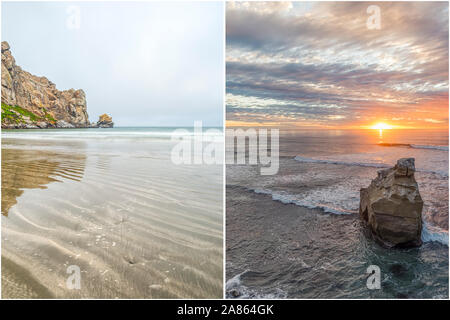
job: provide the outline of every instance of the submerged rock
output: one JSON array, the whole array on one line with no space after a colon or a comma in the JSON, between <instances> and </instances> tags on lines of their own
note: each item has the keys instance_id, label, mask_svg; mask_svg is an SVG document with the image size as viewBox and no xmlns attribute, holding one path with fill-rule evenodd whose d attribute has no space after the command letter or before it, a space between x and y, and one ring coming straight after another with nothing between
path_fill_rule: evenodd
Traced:
<instances>
[{"instance_id":1,"label":"submerged rock","mask_svg":"<svg viewBox=\"0 0 450 320\"><path fill-rule=\"evenodd\" d=\"M233 289L229 291L229 293L233 298L237 298L241 296L241 292L240 291L236 289Z\"/></svg>"},{"instance_id":2,"label":"submerged rock","mask_svg":"<svg viewBox=\"0 0 450 320\"><path fill-rule=\"evenodd\" d=\"M405 275L407 273L408 269L407 267L399 263L395 263L389 267L389 270L393 275L398 277L401 276Z\"/></svg>"},{"instance_id":3,"label":"submerged rock","mask_svg":"<svg viewBox=\"0 0 450 320\"><path fill-rule=\"evenodd\" d=\"M422 215L423 201L420 194L417 182L414 177L415 167L414 162L414 158L403 158L398 160L396 165L392 168L382 170L378 171L378 177L373 180L368 188L362 188L360 191L360 203L359 212L362 219L366 221L377 241L388 247L399 246L399 247L420 246L422 243L421 239L422 223Z\"/></svg>"}]
</instances>

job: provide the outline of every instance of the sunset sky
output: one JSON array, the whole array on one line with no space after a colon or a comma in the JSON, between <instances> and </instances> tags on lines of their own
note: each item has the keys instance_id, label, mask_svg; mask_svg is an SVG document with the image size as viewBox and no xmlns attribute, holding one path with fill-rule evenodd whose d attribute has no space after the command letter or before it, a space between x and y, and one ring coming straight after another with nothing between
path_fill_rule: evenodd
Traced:
<instances>
[{"instance_id":1,"label":"sunset sky","mask_svg":"<svg viewBox=\"0 0 450 320\"><path fill-rule=\"evenodd\" d=\"M226 62L227 70L227 125L264 125L345 128L369 128L376 123L383 122L394 128L448 128L448 2L364 3L360 2L284 3L267 2L263 3L228 3L226 32L227 36ZM374 4L379 6L381 17L381 29L368 29L366 21L372 15L367 13L367 7Z\"/></svg>"}]
</instances>

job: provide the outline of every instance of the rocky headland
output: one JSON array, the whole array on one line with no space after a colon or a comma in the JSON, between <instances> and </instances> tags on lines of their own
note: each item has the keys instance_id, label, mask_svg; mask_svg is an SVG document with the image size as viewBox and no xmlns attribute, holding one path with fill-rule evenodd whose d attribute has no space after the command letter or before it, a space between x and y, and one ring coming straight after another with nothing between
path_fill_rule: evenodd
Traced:
<instances>
[{"instance_id":1,"label":"rocky headland","mask_svg":"<svg viewBox=\"0 0 450 320\"><path fill-rule=\"evenodd\" d=\"M44 77L35 76L26 71L22 70L20 66L16 65L15 60L11 53L9 44L4 40L1 44L1 101L2 115L1 127L5 129L62 128L71 128L112 127L113 123L111 118L105 114L101 116L97 123L90 123L88 118L86 96L82 89L76 90L72 89L60 91L56 89L56 85Z\"/></svg>"},{"instance_id":2,"label":"rocky headland","mask_svg":"<svg viewBox=\"0 0 450 320\"><path fill-rule=\"evenodd\" d=\"M398 160L396 165L392 168L382 170L378 171L378 176L373 180L368 188L362 188L360 191L360 205L359 212L362 219L366 221L376 240L386 247L401 247L420 246L422 243L421 239L422 225L422 217L423 201L421 197L417 183L414 176L415 170L415 163L414 158L403 158Z\"/></svg>"}]
</instances>

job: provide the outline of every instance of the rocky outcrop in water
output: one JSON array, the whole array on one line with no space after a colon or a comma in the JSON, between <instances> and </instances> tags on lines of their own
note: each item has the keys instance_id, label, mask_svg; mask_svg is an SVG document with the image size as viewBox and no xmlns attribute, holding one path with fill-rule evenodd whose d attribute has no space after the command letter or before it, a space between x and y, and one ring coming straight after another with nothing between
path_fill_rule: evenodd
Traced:
<instances>
[{"instance_id":1,"label":"rocky outcrop in water","mask_svg":"<svg viewBox=\"0 0 450 320\"><path fill-rule=\"evenodd\" d=\"M422 216L423 200L422 200L417 183L414 176L415 170L414 158L403 158L398 160L396 165L392 168L382 170L378 171L378 177L373 180L368 188L362 188L360 191L360 205L359 212L362 219L366 221L376 239L382 244L388 247L399 246L397 247L421 246Z\"/></svg>"},{"instance_id":2,"label":"rocky outcrop in water","mask_svg":"<svg viewBox=\"0 0 450 320\"><path fill-rule=\"evenodd\" d=\"M102 128L112 128L114 125L113 121L112 123L112 118L106 114L104 114L99 116L99 119L96 125L97 127Z\"/></svg>"},{"instance_id":3,"label":"rocky outcrop in water","mask_svg":"<svg viewBox=\"0 0 450 320\"><path fill-rule=\"evenodd\" d=\"M84 91L80 89L76 90L72 89L60 91L56 89L56 85L44 77L39 77L26 72L16 65L15 60L11 53L9 44L4 40L1 44L1 76L2 128L64 128L91 127L88 118L86 99Z\"/></svg>"}]
</instances>

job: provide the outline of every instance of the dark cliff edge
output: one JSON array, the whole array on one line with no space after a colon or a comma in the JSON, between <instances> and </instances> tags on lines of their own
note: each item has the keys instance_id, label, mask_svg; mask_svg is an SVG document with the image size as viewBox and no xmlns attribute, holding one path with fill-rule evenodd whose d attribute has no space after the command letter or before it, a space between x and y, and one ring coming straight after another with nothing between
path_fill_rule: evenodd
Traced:
<instances>
[{"instance_id":1,"label":"dark cliff edge","mask_svg":"<svg viewBox=\"0 0 450 320\"><path fill-rule=\"evenodd\" d=\"M15 60L11 53L9 44L5 40L1 44L1 129L26 129L49 128L80 128L113 127L112 118L105 114L100 117L98 123L90 123L88 118L86 96L82 89L76 90L72 89L60 91L56 89L56 85L44 77L39 77L31 74L21 69L21 67L16 65Z\"/></svg>"}]
</instances>

